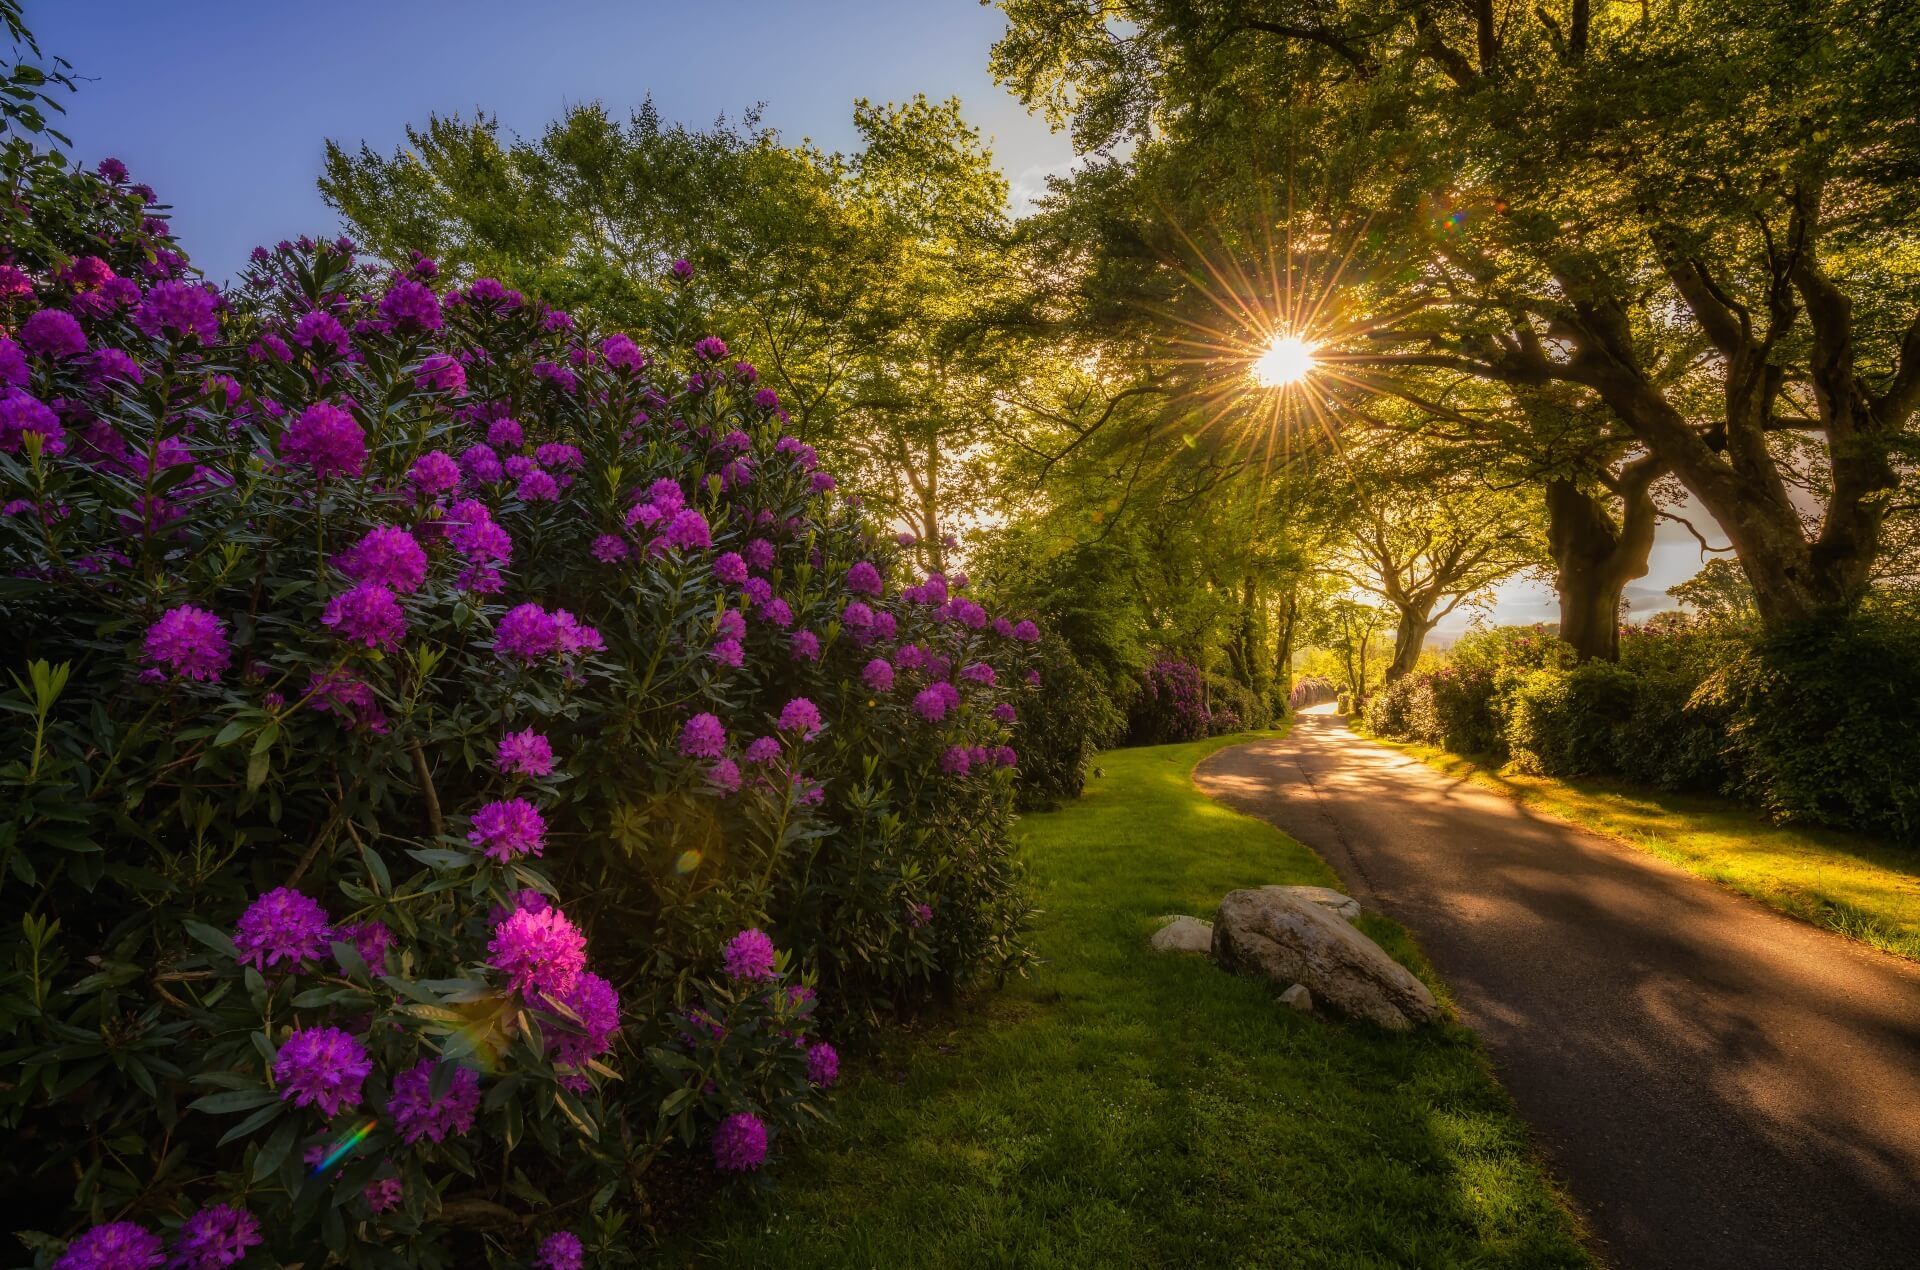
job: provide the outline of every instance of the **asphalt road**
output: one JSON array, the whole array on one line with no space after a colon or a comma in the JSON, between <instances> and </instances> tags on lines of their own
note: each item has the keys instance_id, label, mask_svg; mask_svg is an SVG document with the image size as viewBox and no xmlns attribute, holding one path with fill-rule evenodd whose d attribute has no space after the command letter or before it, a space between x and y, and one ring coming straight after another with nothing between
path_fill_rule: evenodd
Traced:
<instances>
[{"instance_id":1,"label":"asphalt road","mask_svg":"<svg viewBox=\"0 0 1920 1270\"><path fill-rule=\"evenodd\" d=\"M1410 927L1446 981L1536 1135L1541 1150L1584 1214L1601 1257L1621 1270L1916 1270L1920 1265L1920 967L1778 915L1649 855L1535 813L1352 734L1337 716L1304 715L1287 737L1228 748L1209 758L1196 773L1201 789L1233 807L1265 818L1323 854L1359 900Z\"/></svg>"}]
</instances>

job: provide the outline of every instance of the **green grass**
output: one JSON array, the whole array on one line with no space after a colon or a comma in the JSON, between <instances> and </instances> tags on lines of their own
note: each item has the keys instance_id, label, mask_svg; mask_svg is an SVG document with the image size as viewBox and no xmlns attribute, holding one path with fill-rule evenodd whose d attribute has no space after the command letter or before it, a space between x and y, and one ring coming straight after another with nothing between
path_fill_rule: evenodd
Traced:
<instances>
[{"instance_id":1,"label":"green grass","mask_svg":"<svg viewBox=\"0 0 1920 1270\"><path fill-rule=\"evenodd\" d=\"M1793 917L1831 929L1907 959L1920 960L1920 854L1836 831L1773 824L1751 809L1712 797L1662 793L1611 781L1524 776L1497 771L1484 762L1425 745L1382 741L1450 775L1468 778L1534 808L1643 849Z\"/></svg>"},{"instance_id":2,"label":"green grass","mask_svg":"<svg viewBox=\"0 0 1920 1270\"><path fill-rule=\"evenodd\" d=\"M859 1066L838 1100L839 1121L782 1165L777 1188L665 1250L670 1263L764 1267L1458 1267L1587 1267L1593 1264L1529 1149L1523 1128L1467 1032L1451 1024L1398 1036L1280 1008L1269 986L1221 973L1203 958L1153 955L1146 946L1157 914L1208 915L1227 889L1264 883L1335 883L1321 859L1269 826L1219 807L1192 787L1192 766L1225 740L1109 753L1080 803L1023 821L1022 835L1042 912L1034 937L1045 962L1034 975L933 1024L891 1037ZM1364 927L1441 991L1399 927L1369 916Z\"/></svg>"}]
</instances>

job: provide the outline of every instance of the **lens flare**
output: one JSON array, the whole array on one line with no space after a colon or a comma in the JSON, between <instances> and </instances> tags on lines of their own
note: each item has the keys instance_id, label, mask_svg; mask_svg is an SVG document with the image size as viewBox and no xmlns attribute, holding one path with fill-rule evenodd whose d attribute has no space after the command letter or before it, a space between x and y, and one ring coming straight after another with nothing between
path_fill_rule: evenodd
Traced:
<instances>
[{"instance_id":1,"label":"lens flare","mask_svg":"<svg viewBox=\"0 0 1920 1270\"><path fill-rule=\"evenodd\" d=\"M330 1150L313 1168L312 1172L316 1176L326 1172L344 1158L373 1131L378 1122L370 1119L355 1127Z\"/></svg>"},{"instance_id":2,"label":"lens flare","mask_svg":"<svg viewBox=\"0 0 1920 1270\"><path fill-rule=\"evenodd\" d=\"M1263 353L1252 365L1250 373L1256 382L1263 387L1280 387L1297 383L1316 368L1315 347L1296 335L1276 334L1268 343Z\"/></svg>"}]
</instances>

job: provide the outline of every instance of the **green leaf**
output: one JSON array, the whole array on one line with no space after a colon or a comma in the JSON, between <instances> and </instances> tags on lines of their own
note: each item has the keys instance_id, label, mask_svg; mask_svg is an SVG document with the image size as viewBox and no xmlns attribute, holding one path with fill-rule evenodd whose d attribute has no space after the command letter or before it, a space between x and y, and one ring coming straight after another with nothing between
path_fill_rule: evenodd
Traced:
<instances>
[{"instance_id":1,"label":"green leaf","mask_svg":"<svg viewBox=\"0 0 1920 1270\"><path fill-rule=\"evenodd\" d=\"M277 1129L254 1162L253 1177L255 1181L262 1181L272 1174L286 1157L296 1139L298 1128L298 1121L288 1120Z\"/></svg>"},{"instance_id":2,"label":"green leaf","mask_svg":"<svg viewBox=\"0 0 1920 1270\"><path fill-rule=\"evenodd\" d=\"M188 919L182 923L188 935L197 941L231 959L238 959L238 951L229 934L202 922Z\"/></svg>"}]
</instances>

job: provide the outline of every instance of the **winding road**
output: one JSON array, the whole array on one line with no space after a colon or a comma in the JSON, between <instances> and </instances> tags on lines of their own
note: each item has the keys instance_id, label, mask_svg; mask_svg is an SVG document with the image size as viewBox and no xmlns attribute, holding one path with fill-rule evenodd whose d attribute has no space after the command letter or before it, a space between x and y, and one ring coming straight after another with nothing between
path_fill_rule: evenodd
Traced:
<instances>
[{"instance_id":1,"label":"winding road","mask_svg":"<svg viewBox=\"0 0 1920 1270\"><path fill-rule=\"evenodd\" d=\"M1481 1038L1552 1168L1582 1210L1603 1259L1620 1270L1913 1270L1920 1265L1920 967L1776 914L1647 854L1530 811L1501 796L1354 735L1337 715L1303 714L1287 737L1230 747L1207 759L1195 774L1201 789L1232 807L1267 819L1323 855L1361 901L1409 927L1451 988L1464 1020Z\"/></svg>"}]
</instances>

